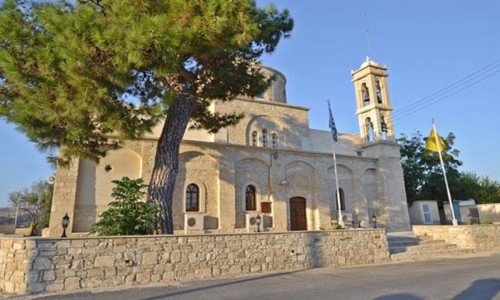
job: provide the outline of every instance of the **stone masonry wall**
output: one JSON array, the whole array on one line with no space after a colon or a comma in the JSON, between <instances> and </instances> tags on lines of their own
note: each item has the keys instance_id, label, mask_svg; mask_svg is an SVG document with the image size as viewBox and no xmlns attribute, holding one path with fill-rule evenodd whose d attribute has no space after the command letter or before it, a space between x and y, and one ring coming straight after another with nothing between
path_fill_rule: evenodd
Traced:
<instances>
[{"instance_id":1,"label":"stone masonry wall","mask_svg":"<svg viewBox=\"0 0 500 300\"><path fill-rule=\"evenodd\" d=\"M455 244L460 248L467 249L472 249L477 252L496 251L500 251L500 225L496 224L497 225L471 225L449 226L413 226L413 232L417 235L423 236L424 235L430 236L435 239L444 240L446 243Z\"/></svg>"},{"instance_id":2,"label":"stone masonry wall","mask_svg":"<svg viewBox=\"0 0 500 300\"><path fill-rule=\"evenodd\" d=\"M113 287L137 284L229 277L272 271L285 271L327 266L341 266L387 262L389 258L386 231L379 229L273 233L259 234L255 233L245 234L178 236L99 237L58 239L7 237L0 237L0 292L7 294L31 294L47 292L75 291L83 289Z\"/></svg>"}]
</instances>

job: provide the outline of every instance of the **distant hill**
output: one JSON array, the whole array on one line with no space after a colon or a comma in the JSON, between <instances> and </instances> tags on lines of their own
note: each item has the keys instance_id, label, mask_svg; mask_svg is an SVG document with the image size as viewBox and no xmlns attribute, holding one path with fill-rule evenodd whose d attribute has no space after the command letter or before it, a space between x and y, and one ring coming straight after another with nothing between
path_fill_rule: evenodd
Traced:
<instances>
[{"instance_id":1,"label":"distant hill","mask_svg":"<svg viewBox=\"0 0 500 300\"><path fill-rule=\"evenodd\" d=\"M0 207L0 216L4 216L6 217L11 215L15 215L15 213L16 209L11 207Z\"/></svg>"},{"instance_id":2,"label":"distant hill","mask_svg":"<svg viewBox=\"0 0 500 300\"><path fill-rule=\"evenodd\" d=\"M15 208L7 207L3 207L1 208L0 209L0 225L13 224L15 223L15 216L16 210ZM19 213L18 218L17 227L28 227L30 224L30 219L29 215L25 213L20 210Z\"/></svg>"}]
</instances>

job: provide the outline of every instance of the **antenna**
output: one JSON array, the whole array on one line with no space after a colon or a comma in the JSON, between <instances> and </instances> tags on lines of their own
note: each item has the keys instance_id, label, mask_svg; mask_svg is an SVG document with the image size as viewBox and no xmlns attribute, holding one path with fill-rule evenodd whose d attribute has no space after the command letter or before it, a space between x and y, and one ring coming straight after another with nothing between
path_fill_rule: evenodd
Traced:
<instances>
[{"instance_id":1,"label":"antenna","mask_svg":"<svg viewBox=\"0 0 500 300\"><path fill-rule=\"evenodd\" d=\"M370 43L369 30L367 14L365 13L364 12L365 22L365 30L367 42L368 54L368 58L371 58L371 47Z\"/></svg>"}]
</instances>

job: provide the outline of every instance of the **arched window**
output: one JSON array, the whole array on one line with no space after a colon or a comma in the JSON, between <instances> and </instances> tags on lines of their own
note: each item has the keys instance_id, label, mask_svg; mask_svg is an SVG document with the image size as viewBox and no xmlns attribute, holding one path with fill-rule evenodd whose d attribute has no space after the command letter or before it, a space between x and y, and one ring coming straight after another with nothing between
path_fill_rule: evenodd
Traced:
<instances>
[{"instance_id":1,"label":"arched window","mask_svg":"<svg viewBox=\"0 0 500 300\"><path fill-rule=\"evenodd\" d=\"M251 145L253 146L257 146L258 135L257 131L253 131L252 134L251 139L252 137Z\"/></svg>"},{"instance_id":2,"label":"arched window","mask_svg":"<svg viewBox=\"0 0 500 300\"><path fill-rule=\"evenodd\" d=\"M368 142L372 141L374 140L373 125L370 118L366 118L365 122L366 138Z\"/></svg>"},{"instance_id":3,"label":"arched window","mask_svg":"<svg viewBox=\"0 0 500 300\"><path fill-rule=\"evenodd\" d=\"M255 211L256 209L256 188L252 185L248 185L245 190L245 210L250 211Z\"/></svg>"},{"instance_id":4,"label":"arched window","mask_svg":"<svg viewBox=\"0 0 500 300\"><path fill-rule=\"evenodd\" d=\"M278 148L278 137L276 133L273 133L272 136L272 148L276 148L274 149Z\"/></svg>"},{"instance_id":5,"label":"arched window","mask_svg":"<svg viewBox=\"0 0 500 300\"><path fill-rule=\"evenodd\" d=\"M186 189L186 211L199 211L199 189L197 185L195 184L189 184Z\"/></svg>"},{"instance_id":6,"label":"arched window","mask_svg":"<svg viewBox=\"0 0 500 300\"><path fill-rule=\"evenodd\" d=\"M344 192L342 188L339 189L340 199L340 207L343 212L345 209L345 199ZM337 209L338 212L338 201L337 192L335 195L335 201L336 199L335 206Z\"/></svg>"},{"instance_id":7,"label":"arched window","mask_svg":"<svg viewBox=\"0 0 500 300\"><path fill-rule=\"evenodd\" d=\"M379 80L376 80L376 92L377 102L380 104L382 104L382 98L380 82Z\"/></svg>"},{"instance_id":8,"label":"arched window","mask_svg":"<svg viewBox=\"0 0 500 300\"><path fill-rule=\"evenodd\" d=\"M387 140L388 131L387 124L383 115L381 113L380 119L381 117L381 122L380 122L382 138L385 140Z\"/></svg>"},{"instance_id":9,"label":"arched window","mask_svg":"<svg viewBox=\"0 0 500 300\"><path fill-rule=\"evenodd\" d=\"M361 92L363 103L364 106L368 106L370 103L370 99L369 90L365 83L363 83L361 87Z\"/></svg>"},{"instance_id":10,"label":"arched window","mask_svg":"<svg viewBox=\"0 0 500 300\"><path fill-rule=\"evenodd\" d=\"M264 147L268 147L267 134L267 129L263 129L262 132L262 146Z\"/></svg>"}]
</instances>

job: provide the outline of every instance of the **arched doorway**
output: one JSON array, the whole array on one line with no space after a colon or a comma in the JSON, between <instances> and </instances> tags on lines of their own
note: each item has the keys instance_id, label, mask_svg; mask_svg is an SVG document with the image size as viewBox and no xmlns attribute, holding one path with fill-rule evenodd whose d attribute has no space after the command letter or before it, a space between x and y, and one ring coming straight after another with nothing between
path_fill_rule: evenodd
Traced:
<instances>
[{"instance_id":1,"label":"arched doorway","mask_svg":"<svg viewBox=\"0 0 500 300\"><path fill-rule=\"evenodd\" d=\"M290 199L290 230L307 230L306 206L306 199L301 197L294 197Z\"/></svg>"}]
</instances>

